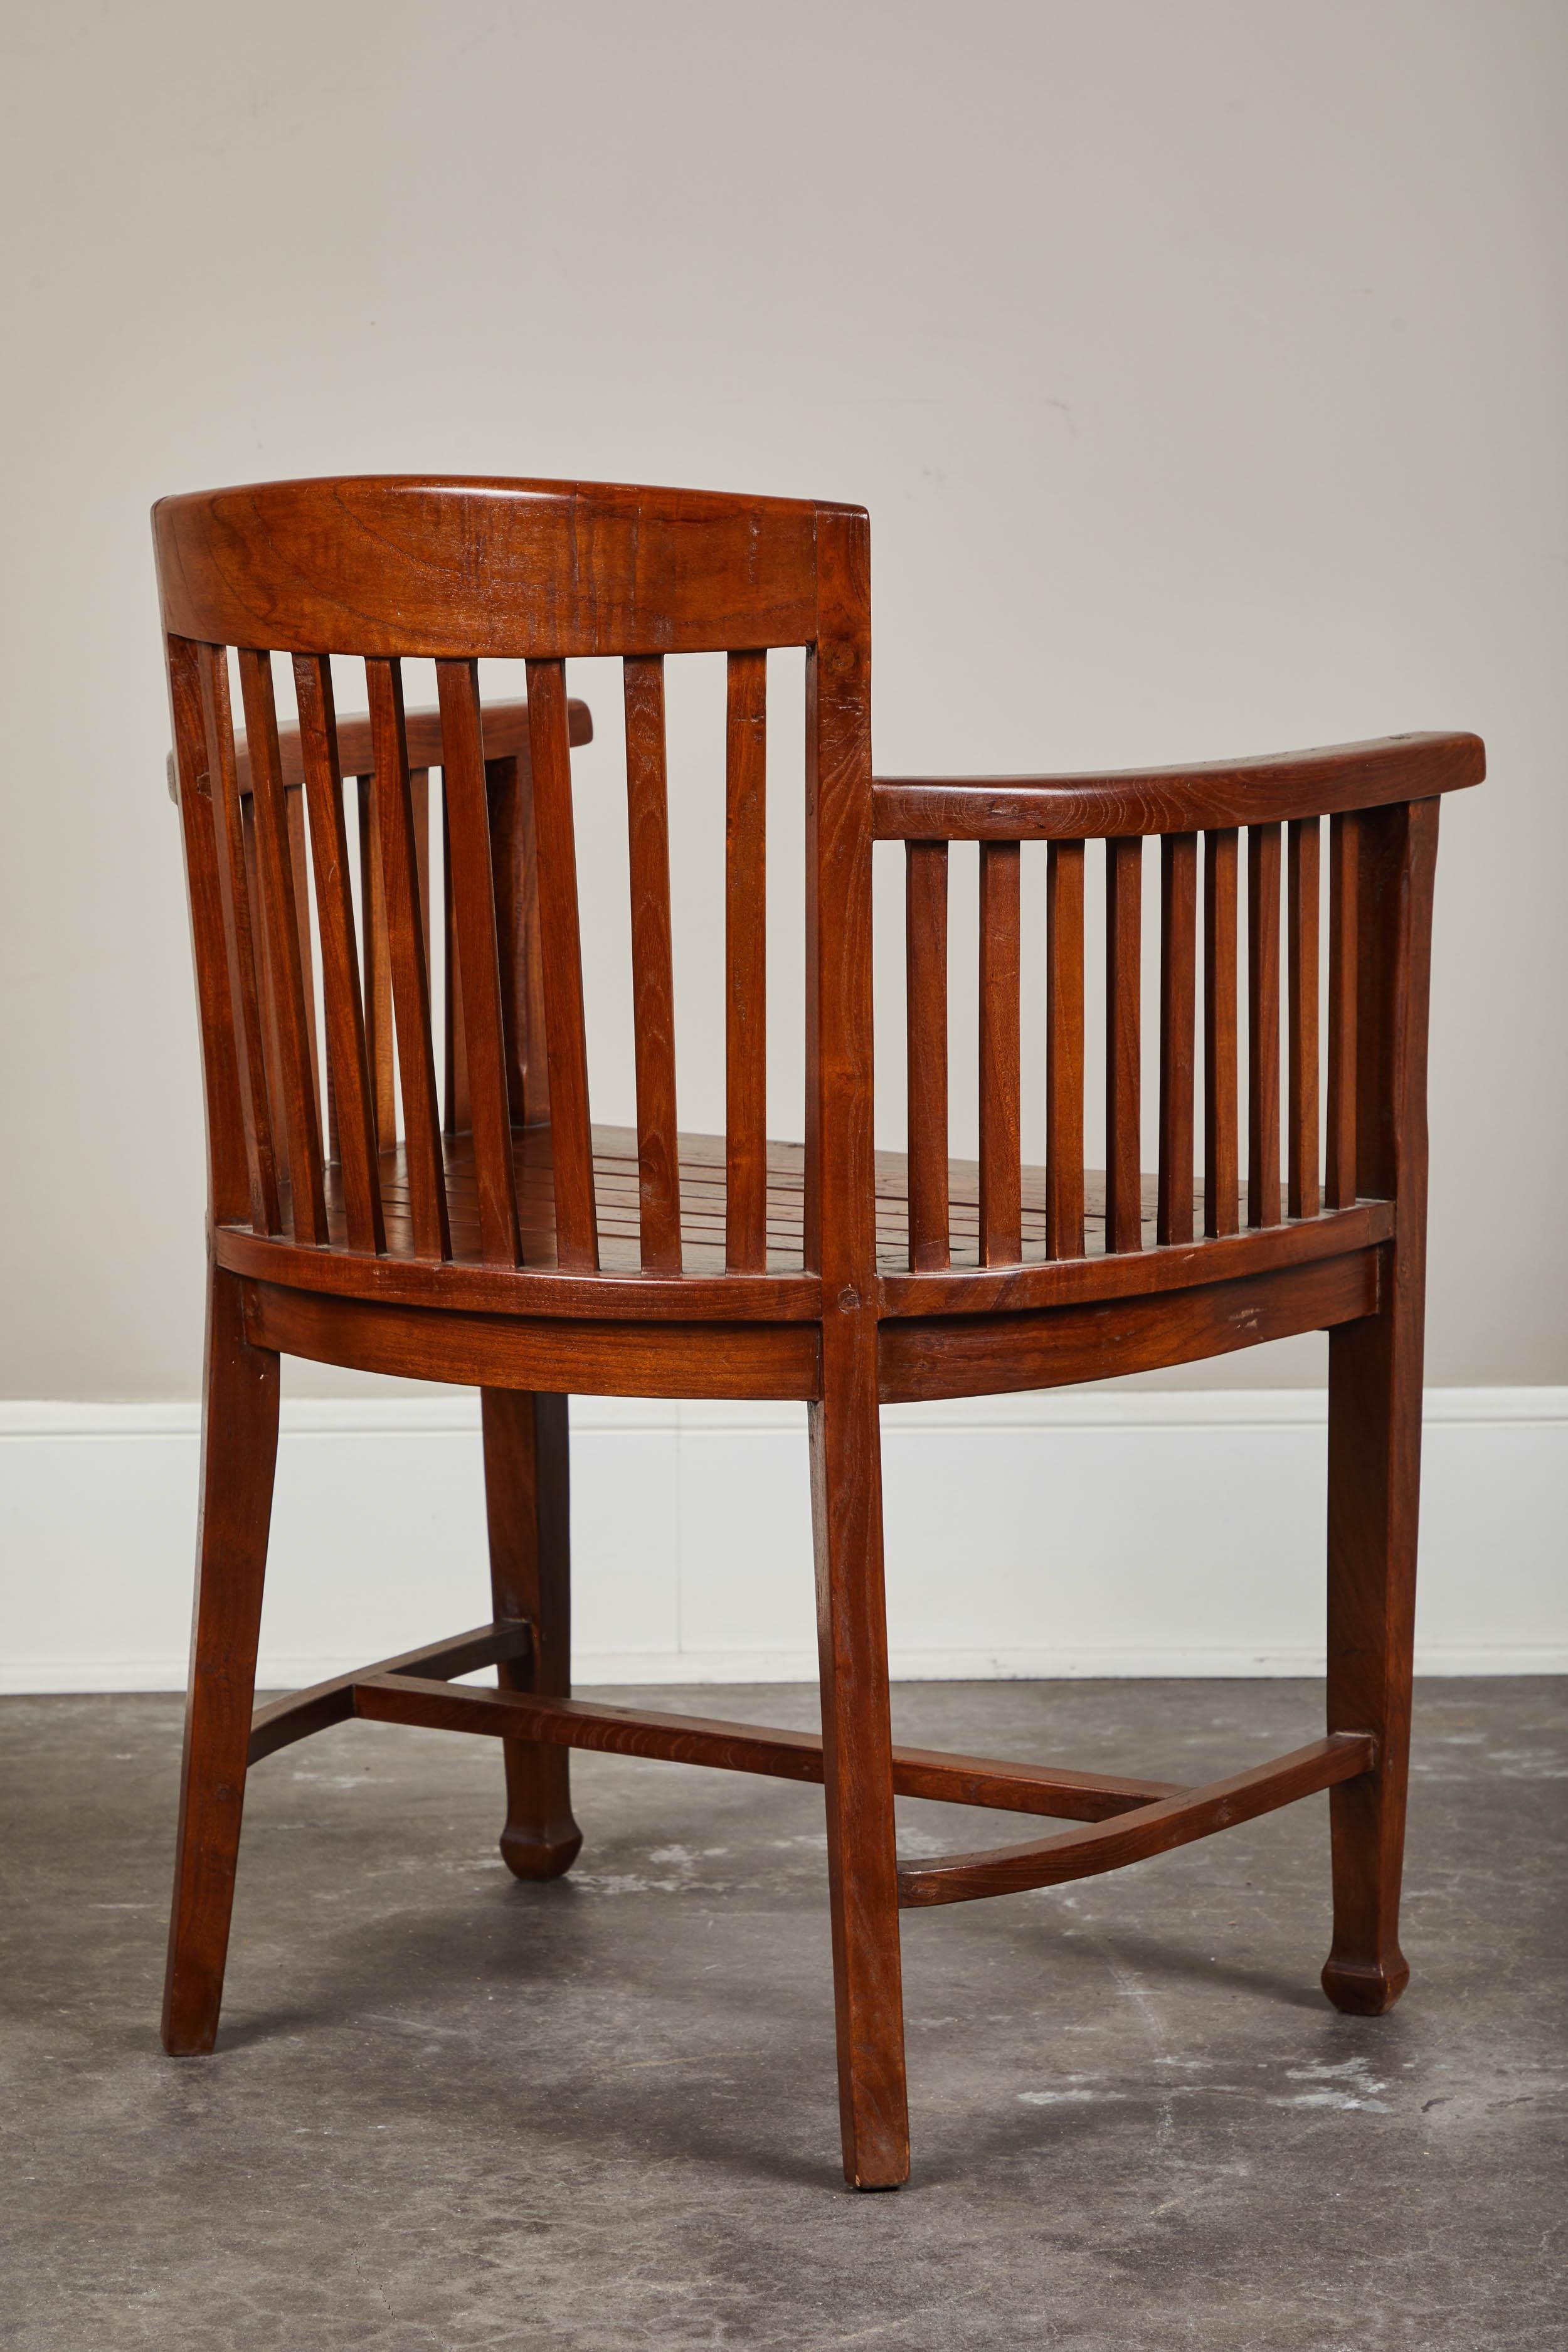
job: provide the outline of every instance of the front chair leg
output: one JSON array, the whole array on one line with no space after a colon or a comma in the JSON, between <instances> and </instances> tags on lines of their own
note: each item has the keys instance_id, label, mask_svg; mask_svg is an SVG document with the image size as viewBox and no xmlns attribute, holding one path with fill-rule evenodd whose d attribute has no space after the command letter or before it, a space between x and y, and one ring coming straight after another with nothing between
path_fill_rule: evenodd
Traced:
<instances>
[{"instance_id":1,"label":"front chair leg","mask_svg":"<svg viewBox=\"0 0 1568 2352\"><path fill-rule=\"evenodd\" d=\"M909 2177L909 2149L882 1538L879 1441L874 1328L867 1318L861 1333L825 1334L827 1376L823 1399L808 1407L816 1580L825 1782L841 2126L846 2178L863 2190L897 2187Z\"/></svg>"},{"instance_id":2,"label":"front chair leg","mask_svg":"<svg viewBox=\"0 0 1568 2352\"><path fill-rule=\"evenodd\" d=\"M173 2055L205 2054L214 2048L221 2001L241 1824L279 1427L279 1358L251 1345L245 1335L240 1280L215 1266L209 1272L195 1601L180 1797L176 1862L162 2028L163 2045Z\"/></svg>"},{"instance_id":3,"label":"front chair leg","mask_svg":"<svg viewBox=\"0 0 1568 2352\"><path fill-rule=\"evenodd\" d=\"M1322 1973L1323 1990L1337 2009L1373 2016L1393 2008L1410 1975L1397 1939L1410 1738L1421 1408L1420 1328L1401 1303L1376 1315L1336 1328L1330 1337L1328 1729L1373 1731L1378 1740L1378 1769L1331 1790L1334 1923L1331 1953Z\"/></svg>"},{"instance_id":4,"label":"front chair leg","mask_svg":"<svg viewBox=\"0 0 1568 2352\"><path fill-rule=\"evenodd\" d=\"M568 1401L565 1396L484 1388L481 1391L483 1448L494 1617L528 1619L534 1629L530 1656L500 1664L500 1686L552 1697L571 1696ZM549 1880L566 1873L580 1850L583 1837L571 1811L568 1749L516 1739L503 1742L508 1811L500 1848L510 1870L521 1880Z\"/></svg>"}]
</instances>

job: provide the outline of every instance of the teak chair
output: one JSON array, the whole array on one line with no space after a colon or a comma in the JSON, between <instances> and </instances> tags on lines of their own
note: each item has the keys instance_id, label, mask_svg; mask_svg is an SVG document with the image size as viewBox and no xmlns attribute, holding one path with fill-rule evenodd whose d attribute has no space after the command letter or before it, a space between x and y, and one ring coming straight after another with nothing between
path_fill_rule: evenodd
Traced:
<instances>
[{"instance_id":1,"label":"teak chair","mask_svg":"<svg viewBox=\"0 0 1568 2352\"><path fill-rule=\"evenodd\" d=\"M153 511L200 1010L210 1151L210 1272L197 1593L163 2034L174 2053L214 2047L247 1764L349 1715L499 1736L508 1784L502 1853L521 1879L565 1872L580 1847L566 1779L574 1746L824 1784L845 2171L862 2189L895 2186L909 2169L898 1913L1105 1872L1331 1789L1333 1934L1323 1988L1343 2011L1382 2012L1407 1981L1396 1935L1409 1726L1422 1366L1428 952L1439 795L1484 773L1474 736L1423 734L1276 759L1155 772L952 782L874 779L870 739L868 518L855 507L621 487L431 477L292 482L165 499ZM1330 1335L1327 1737L1200 1788L895 1748L889 1727L879 1431L881 1403L1040 1388L1177 1363L1319 1328ZM805 1400L820 1631L821 1738L569 1698L567 1394ZM251 1712L284 1354L480 1387L494 1622ZM727 655L726 1134L677 1134L664 707L665 661L700 651ZM563 664L584 656L624 657L637 1121L635 1135L590 1126L569 745L589 731ZM768 648L806 649L805 1146L769 1143L764 1128L764 743ZM908 1158L873 1152L871 863L877 841L907 845ZM949 844L980 845L979 1168L949 1161L947 1026ZM1047 843L1047 1164L1020 1168L1020 845ZM896 1796L921 1796L1079 1823L1041 1839L900 1864ZM1086 843L1105 843L1105 1178L1084 1164ZM1140 964L1145 840L1159 837L1158 1177L1141 1174ZM446 1036L433 1036L427 770L441 768ZM1320 819L1329 816L1325 1168L1320 1176ZM479 663L524 658L527 704L481 710ZM331 656L363 661L369 718L335 722ZM405 716L400 661L434 657L439 711ZM1246 1055L1238 1047L1240 828L1246 828ZM273 656L291 656L298 733L278 726ZM344 775L357 777L359 887L353 887ZM1240 1066L1247 1085L1246 1183L1237 1133ZM231 723L231 651L243 699L244 740ZM499 1689L450 1679L493 1663Z\"/></svg>"}]
</instances>

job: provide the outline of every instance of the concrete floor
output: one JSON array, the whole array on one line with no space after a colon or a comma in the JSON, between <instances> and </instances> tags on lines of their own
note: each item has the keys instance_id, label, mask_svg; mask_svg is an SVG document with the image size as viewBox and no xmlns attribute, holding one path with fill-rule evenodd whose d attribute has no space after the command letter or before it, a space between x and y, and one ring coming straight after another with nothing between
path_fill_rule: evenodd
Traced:
<instances>
[{"instance_id":1,"label":"concrete floor","mask_svg":"<svg viewBox=\"0 0 1568 2352\"><path fill-rule=\"evenodd\" d=\"M573 1878L542 1890L514 1885L496 1857L500 1757L488 1741L351 1724L260 1765L251 1783L224 2029L215 2058L170 2063L154 2042L180 1716L170 1698L12 1699L0 1703L4 2105L0 2340L22 2352L544 2347L616 2352L667 2347L941 2352L954 2347L1218 2347L1220 2352L1495 2352L1563 2345L1563 1780L1568 1777L1568 1681L1433 1683L1421 1695L1405 1944L1415 1975L1403 2006L1383 2021L1338 2017L1315 1989L1328 1934L1324 1798L1108 1879L907 1918L904 1941L916 2177L900 2196L858 2198L838 2178L820 1801L814 1790L652 1764L585 1757L575 1767L586 1848ZM900 1735L918 1742L1202 1779L1315 1736L1319 1695L1304 1683L915 1685L898 1695ZM648 1693L649 1703L805 1725L816 1695L797 1689ZM902 1807L905 1844L925 1852L1027 1832L1019 1820Z\"/></svg>"}]
</instances>

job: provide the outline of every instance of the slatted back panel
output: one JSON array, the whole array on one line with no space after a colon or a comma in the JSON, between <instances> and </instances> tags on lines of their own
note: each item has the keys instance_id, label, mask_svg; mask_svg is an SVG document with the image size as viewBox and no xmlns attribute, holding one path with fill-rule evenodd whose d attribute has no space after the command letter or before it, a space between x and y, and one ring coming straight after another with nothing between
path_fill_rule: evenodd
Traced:
<instances>
[{"instance_id":1,"label":"slatted back panel","mask_svg":"<svg viewBox=\"0 0 1568 2352\"><path fill-rule=\"evenodd\" d=\"M196 816L211 899L205 947L218 957L203 1011L216 1024L208 1092L236 1131L224 1165L246 1170L244 1210L256 1231L321 1247L596 1272L605 1226L591 1118L580 919L566 659L616 653L624 662L641 1266L651 1275L683 1271L664 689L668 656L726 653L724 1266L748 1276L768 1268L766 867L767 650L795 645L848 682L813 708L815 770L807 827L858 812L867 872L820 834L807 919L818 929L868 903L869 763L865 719L864 521L855 510L600 487L378 480L286 485L163 502L153 517L173 677L188 682L177 748L183 785L212 791L212 819ZM820 1162L847 1118L869 1130L869 1059L858 1009L821 983L836 962L814 951L810 1195L821 1202ZM479 670L491 655L526 662L529 698L523 724L487 724ZM854 561L826 630L819 618L817 531L821 520ZM411 656L434 660L439 715L405 711L403 667ZM366 717L338 722L332 660L363 668ZM280 729L276 677L291 676L299 727ZM998 1230L1001 1255L1016 1247L1016 1182ZM237 743L228 683L237 672L246 734Z\"/></svg>"},{"instance_id":2,"label":"slatted back panel","mask_svg":"<svg viewBox=\"0 0 1568 2352\"><path fill-rule=\"evenodd\" d=\"M1320 1174L1320 882L1318 820L1305 819L1275 823L1160 835L1158 900L1144 908L1144 839L979 840L978 1165L973 1211L950 1201L948 1024L950 858L946 841L907 839L904 901L908 1032L909 1267L915 1272L1006 1265L1222 1239L1354 1202L1356 1098L1355 816L1333 818L1329 921L1328 1181ZM1031 929L1042 950L1044 1061L1031 1070L1021 1055L1020 971L1028 969ZM1085 951L1089 877L1103 892L1103 958L1091 973ZM1092 1092L1103 1098L1104 1171L1086 1171L1086 1108ZM1043 1168L1021 1168L1020 1131L1035 1111L1044 1138ZM1104 1058L1101 1071L1089 1071L1091 1040ZM1144 1178L1145 1106L1152 1148Z\"/></svg>"}]
</instances>

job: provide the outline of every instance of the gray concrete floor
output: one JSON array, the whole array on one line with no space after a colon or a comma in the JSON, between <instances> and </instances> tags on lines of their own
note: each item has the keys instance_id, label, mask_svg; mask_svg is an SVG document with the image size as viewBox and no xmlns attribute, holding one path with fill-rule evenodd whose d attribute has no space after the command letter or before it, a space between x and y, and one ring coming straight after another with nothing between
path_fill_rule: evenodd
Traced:
<instances>
[{"instance_id":1,"label":"gray concrete floor","mask_svg":"<svg viewBox=\"0 0 1568 2352\"><path fill-rule=\"evenodd\" d=\"M654 1764L584 1757L574 1769L586 1847L569 1881L523 1889L497 1860L499 1755L489 1742L353 1723L268 1760L251 1780L224 2029L213 2059L168 2062L154 2042L180 1715L163 1696L0 1702L4 2109L0 2340L28 2352L340 2347L869 2347L872 2352L1025 2346L1489 2352L1563 2345L1563 1784L1568 1776L1568 1682L1432 1683L1421 1693L1405 1942L1414 1981L1387 2020L1340 2018L1315 1987L1328 1937L1325 1799L1081 1886L906 1917L904 1937L915 2177L897 2197L858 2198L838 2178L821 1801L814 1790ZM1317 1732L1319 1693L1305 1683L912 1685L897 1696L900 1735L921 1742L1198 1780L1290 1748ZM923 1852L1028 1833L1020 1820L910 1803L903 1840ZM814 1692L647 1693L649 1703L806 1725Z\"/></svg>"}]
</instances>

